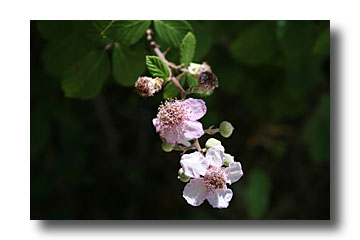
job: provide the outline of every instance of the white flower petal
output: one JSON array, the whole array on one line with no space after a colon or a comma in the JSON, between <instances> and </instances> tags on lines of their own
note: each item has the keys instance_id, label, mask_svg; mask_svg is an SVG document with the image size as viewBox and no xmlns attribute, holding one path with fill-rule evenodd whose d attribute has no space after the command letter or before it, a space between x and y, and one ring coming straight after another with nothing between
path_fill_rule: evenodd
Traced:
<instances>
[{"instance_id":1,"label":"white flower petal","mask_svg":"<svg viewBox=\"0 0 360 240\"><path fill-rule=\"evenodd\" d=\"M215 208L227 208L231 199L232 199L233 193L231 189L227 189L226 188L222 189L217 189L212 192L209 192L209 193L207 197L208 202Z\"/></svg>"},{"instance_id":2,"label":"white flower petal","mask_svg":"<svg viewBox=\"0 0 360 240\"><path fill-rule=\"evenodd\" d=\"M175 144L178 140L180 137L180 136L177 132L171 131L165 129L165 130L161 132L163 135L163 136L166 140L168 144Z\"/></svg>"},{"instance_id":3,"label":"white flower petal","mask_svg":"<svg viewBox=\"0 0 360 240\"><path fill-rule=\"evenodd\" d=\"M210 165L212 166L221 167L223 164L226 156L224 152L224 148L222 145L218 144L208 149L207 153L206 154L206 158Z\"/></svg>"},{"instance_id":4,"label":"white flower petal","mask_svg":"<svg viewBox=\"0 0 360 240\"><path fill-rule=\"evenodd\" d=\"M182 126L184 136L189 139L198 138L200 138L204 133L203 128L201 123L197 121L191 121L185 120Z\"/></svg>"},{"instance_id":5,"label":"white flower petal","mask_svg":"<svg viewBox=\"0 0 360 240\"><path fill-rule=\"evenodd\" d=\"M184 174L189 177L194 178L200 178L201 174L203 176L206 172L209 165L206 160L205 157L199 152L197 151L190 154L184 154L181 158L180 163L184 171Z\"/></svg>"},{"instance_id":6,"label":"white flower petal","mask_svg":"<svg viewBox=\"0 0 360 240\"><path fill-rule=\"evenodd\" d=\"M152 121L155 128L156 128L156 132L158 132L160 130L160 126L159 121L157 118L154 118Z\"/></svg>"},{"instance_id":7,"label":"white flower petal","mask_svg":"<svg viewBox=\"0 0 360 240\"><path fill-rule=\"evenodd\" d=\"M207 109L204 101L201 99L187 98L184 102L188 107L189 112L188 114L188 118L193 121L195 121L199 119L205 115Z\"/></svg>"},{"instance_id":8,"label":"white flower petal","mask_svg":"<svg viewBox=\"0 0 360 240\"><path fill-rule=\"evenodd\" d=\"M240 162L232 162L228 165L230 166L225 169L226 178L227 178L226 182L230 184L231 184L239 180L243 175L242 167L241 166Z\"/></svg>"},{"instance_id":9,"label":"white flower petal","mask_svg":"<svg viewBox=\"0 0 360 240\"><path fill-rule=\"evenodd\" d=\"M180 138L177 142L180 144L185 145L183 146L187 147L191 146L191 144L188 139L184 138Z\"/></svg>"},{"instance_id":10,"label":"white flower petal","mask_svg":"<svg viewBox=\"0 0 360 240\"><path fill-rule=\"evenodd\" d=\"M185 186L183 193L183 197L186 199L187 203L193 206L198 206L202 204L206 198L207 194L207 189L204 183L203 179L191 179L189 183Z\"/></svg>"}]
</instances>

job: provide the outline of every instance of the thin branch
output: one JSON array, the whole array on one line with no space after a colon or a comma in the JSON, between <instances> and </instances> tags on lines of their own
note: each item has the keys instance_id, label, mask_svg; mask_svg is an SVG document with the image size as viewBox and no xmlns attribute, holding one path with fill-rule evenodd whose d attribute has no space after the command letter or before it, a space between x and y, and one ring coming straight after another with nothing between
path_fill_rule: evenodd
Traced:
<instances>
[{"instance_id":1,"label":"thin branch","mask_svg":"<svg viewBox=\"0 0 360 240\"><path fill-rule=\"evenodd\" d=\"M199 142L197 138L194 139L195 143L194 141L196 147L199 152L202 152L202 150L200 146Z\"/></svg>"}]
</instances>

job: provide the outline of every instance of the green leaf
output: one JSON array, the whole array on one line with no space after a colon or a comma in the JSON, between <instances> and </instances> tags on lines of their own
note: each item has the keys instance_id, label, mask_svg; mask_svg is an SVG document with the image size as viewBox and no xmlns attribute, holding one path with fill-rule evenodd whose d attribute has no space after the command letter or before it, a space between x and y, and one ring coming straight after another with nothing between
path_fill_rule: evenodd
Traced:
<instances>
[{"instance_id":1,"label":"green leaf","mask_svg":"<svg viewBox=\"0 0 360 240\"><path fill-rule=\"evenodd\" d=\"M115 79L118 84L125 86L133 86L138 77L145 71L145 65L143 60L147 52L143 51L132 51L128 50L128 48L123 48L119 45L115 45L114 48L112 58L113 70L113 74Z\"/></svg>"},{"instance_id":2,"label":"green leaf","mask_svg":"<svg viewBox=\"0 0 360 240\"><path fill-rule=\"evenodd\" d=\"M248 177L248 183L245 190L245 196L247 205L247 209L250 219L262 219L266 213L268 209L269 205L271 185L270 184L270 180L266 172L260 169L255 168L250 173Z\"/></svg>"},{"instance_id":3,"label":"green leaf","mask_svg":"<svg viewBox=\"0 0 360 240\"><path fill-rule=\"evenodd\" d=\"M317 38L314 47L314 52L316 55L325 56L330 56L330 27L328 27L320 33L320 34Z\"/></svg>"},{"instance_id":4,"label":"green leaf","mask_svg":"<svg viewBox=\"0 0 360 240\"><path fill-rule=\"evenodd\" d=\"M270 63L273 59L276 53L276 36L273 27L270 23L264 22L260 22L255 25L250 27L243 32L241 32L231 45L230 48L230 53L237 61L251 65L263 64Z\"/></svg>"},{"instance_id":5,"label":"green leaf","mask_svg":"<svg viewBox=\"0 0 360 240\"><path fill-rule=\"evenodd\" d=\"M207 54L210 49L213 42L213 38L205 24L208 21L191 21L191 25L193 26L196 39L196 49L195 54L193 60L195 62L200 62L205 55Z\"/></svg>"},{"instance_id":6,"label":"green leaf","mask_svg":"<svg viewBox=\"0 0 360 240\"><path fill-rule=\"evenodd\" d=\"M188 85L190 85L188 86L194 88L198 87L199 84L197 79L194 77L190 75L187 75L186 77Z\"/></svg>"},{"instance_id":7,"label":"green leaf","mask_svg":"<svg viewBox=\"0 0 360 240\"><path fill-rule=\"evenodd\" d=\"M60 36L56 38L52 39L48 41L42 54L42 58L43 62L46 72L53 76L61 79L65 70L68 66L86 55L97 48L94 42L89 41L85 38L78 32L73 32L64 36Z\"/></svg>"},{"instance_id":8,"label":"green leaf","mask_svg":"<svg viewBox=\"0 0 360 240\"><path fill-rule=\"evenodd\" d=\"M180 48L180 62L184 64L186 66L190 65L189 64L192 60L194 56L195 52L196 43L196 39L194 35L190 32L189 31L182 41Z\"/></svg>"},{"instance_id":9,"label":"green leaf","mask_svg":"<svg viewBox=\"0 0 360 240\"><path fill-rule=\"evenodd\" d=\"M306 120L303 131L303 140L308 146L311 158L315 163L319 163L330 160L330 100L329 96L323 95L319 103L316 107L312 115Z\"/></svg>"},{"instance_id":10,"label":"green leaf","mask_svg":"<svg viewBox=\"0 0 360 240\"><path fill-rule=\"evenodd\" d=\"M62 88L64 91L66 97L75 98L86 100L96 96L101 89L109 74L109 63L108 54L102 50L98 50L90 53L86 56L75 63L69 66L64 73L64 77L62 81Z\"/></svg>"},{"instance_id":11,"label":"green leaf","mask_svg":"<svg viewBox=\"0 0 360 240\"><path fill-rule=\"evenodd\" d=\"M287 59L287 61L291 60L295 61L299 60L303 61L303 59L310 57L313 49L314 42L313 29L313 25L312 21L287 21L282 31L283 31L282 37L279 39L281 44L280 44L283 53Z\"/></svg>"},{"instance_id":12,"label":"green leaf","mask_svg":"<svg viewBox=\"0 0 360 240\"><path fill-rule=\"evenodd\" d=\"M114 41L121 43L122 45L129 46L137 42L141 37L145 36L145 32L148 28L150 26L151 22L150 20L115 20L110 22L109 23L106 27L105 27L101 33L103 35L113 40Z\"/></svg>"},{"instance_id":13,"label":"green leaf","mask_svg":"<svg viewBox=\"0 0 360 240\"><path fill-rule=\"evenodd\" d=\"M166 80L169 78L170 74L169 69L167 66L159 57L155 56L146 56L146 65L149 71L154 77L158 77L164 79L162 80Z\"/></svg>"},{"instance_id":14,"label":"green leaf","mask_svg":"<svg viewBox=\"0 0 360 240\"><path fill-rule=\"evenodd\" d=\"M193 31L192 27L187 21L181 20L155 20L154 23L155 30L156 32L163 41L170 45L175 47L179 47L183 38L188 32L192 32Z\"/></svg>"},{"instance_id":15,"label":"green leaf","mask_svg":"<svg viewBox=\"0 0 360 240\"><path fill-rule=\"evenodd\" d=\"M169 82L165 87L164 89L163 96L164 99L174 98L178 96L180 93L179 91L173 82ZM183 86L185 81L185 74L179 81L180 85Z\"/></svg>"},{"instance_id":16,"label":"green leaf","mask_svg":"<svg viewBox=\"0 0 360 240\"><path fill-rule=\"evenodd\" d=\"M52 39L63 38L72 32L73 32L74 28L74 22L76 22L77 21L61 20L38 20L36 22L38 30L44 39L48 40Z\"/></svg>"},{"instance_id":17,"label":"green leaf","mask_svg":"<svg viewBox=\"0 0 360 240\"><path fill-rule=\"evenodd\" d=\"M101 35L101 32L106 26L111 21L107 20L83 20L79 21L74 21L74 23L78 30L80 32L88 39L104 46L111 41L110 39L105 37L106 36Z\"/></svg>"}]
</instances>

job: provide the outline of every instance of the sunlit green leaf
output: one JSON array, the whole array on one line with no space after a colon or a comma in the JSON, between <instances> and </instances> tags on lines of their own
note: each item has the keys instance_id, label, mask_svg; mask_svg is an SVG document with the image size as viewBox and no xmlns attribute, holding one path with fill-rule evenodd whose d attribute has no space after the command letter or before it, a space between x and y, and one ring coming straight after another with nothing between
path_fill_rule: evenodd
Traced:
<instances>
[{"instance_id":1,"label":"sunlit green leaf","mask_svg":"<svg viewBox=\"0 0 360 240\"><path fill-rule=\"evenodd\" d=\"M169 78L170 74L169 69L167 66L159 57L155 56L146 56L146 65L149 71L154 77L158 77L164 79L162 80L166 80Z\"/></svg>"},{"instance_id":2,"label":"sunlit green leaf","mask_svg":"<svg viewBox=\"0 0 360 240\"><path fill-rule=\"evenodd\" d=\"M180 48L180 62L186 66L190 65L189 64L192 60L195 53L196 41L196 39L194 35L190 32L183 38Z\"/></svg>"}]
</instances>

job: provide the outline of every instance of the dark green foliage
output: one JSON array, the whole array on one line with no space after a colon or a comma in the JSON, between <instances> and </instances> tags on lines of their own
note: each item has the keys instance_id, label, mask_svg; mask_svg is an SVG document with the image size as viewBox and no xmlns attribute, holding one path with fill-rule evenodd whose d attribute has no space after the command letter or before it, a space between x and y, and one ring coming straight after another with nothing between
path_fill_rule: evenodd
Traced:
<instances>
[{"instance_id":1,"label":"dark green foliage","mask_svg":"<svg viewBox=\"0 0 360 240\"><path fill-rule=\"evenodd\" d=\"M66 97L83 99L84 100L92 98L98 94L109 75L110 65L107 53L103 51L99 50L100 51L94 51L90 53L83 58L68 67L65 71L64 76L62 82L62 88L64 91Z\"/></svg>"},{"instance_id":2,"label":"dark green foliage","mask_svg":"<svg viewBox=\"0 0 360 240\"><path fill-rule=\"evenodd\" d=\"M239 62L253 65L271 63L276 55L276 38L274 30L275 26L272 22L260 22L255 25L250 27L239 33L239 35L236 39L232 44L230 48L230 52L234 57Z\"/></svg>"},{"instance_id":3,"label":"dark green foliage","mask_svg":"<svg viewBox=\"0 0 360 240\"><path fill-rule=\"evenodd\" d=\"M136 49L130 49L126 48L116 45L113 49L112 61L113 67L113 74L115 79L118 84L125 86L133 86L138 77L144 73L145 69L145 64L144 60L146 55L146 51L140 48Z\"/></svg>"},{"instance_id":4,"label":"dark green foliage","mask_svg":"<svg viewBox=\"0 0 360 240\"><path fill-rule=\"evenodd\" d=\"M322 96L319 102L313 112L310 116L305 123L303 133L303 138L306 144L308 145L311 158L314 162L319 163L323 161L330 161L330 98L327 96Z\"/></svg>"},{"instance_id":5,"label":"dark green foliage","mask_svg":"<svg viewBox=\"0 0 360 240\"><path fill-rule=\"evenodd\" d=\"M161 39L166 43L170 45L175 47L179 47L183 38L188 32L192 32L193 31L192 27L187 21L179 20L155 20L154 23L155 33L158 34Z\"/></svg>"},{"instance_id":6,"label":"dark green foliage","mask_svg":"<svg viewBox=\"0 0 360 240\"><path fill-rule=\"evenodd\" d=\"M118 42L123 45L128 46L129 46L137 42L141 37L145 36L145 32L146 30L150 25L150 21L148 20L117 20L113 21L110 21L101 32L101 35L105 36L114 41Z\"/></svg>"},{"instance_id":7,"label":"dark green foliage","mask_svg":"<svg viewBox=\"0 0 360 240\"><path fill-rule=\"evenodd\" d=\"M270 180L266 173L262 169L254 168L248 175L248 183L246 187L245 195L247 206L247 211L250 219L262 219L266 213L270 204L270 193L271 189Z\"/></svg>"}]
</instances>

